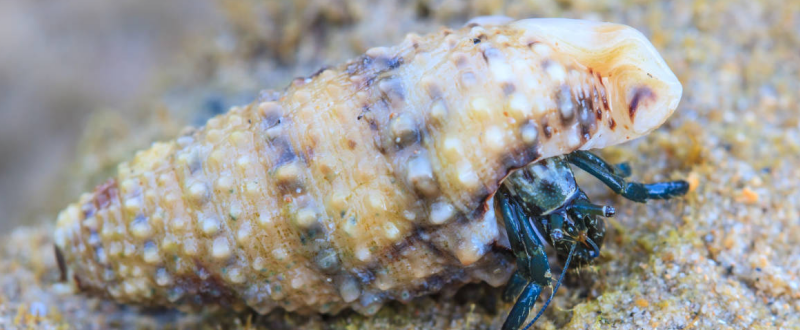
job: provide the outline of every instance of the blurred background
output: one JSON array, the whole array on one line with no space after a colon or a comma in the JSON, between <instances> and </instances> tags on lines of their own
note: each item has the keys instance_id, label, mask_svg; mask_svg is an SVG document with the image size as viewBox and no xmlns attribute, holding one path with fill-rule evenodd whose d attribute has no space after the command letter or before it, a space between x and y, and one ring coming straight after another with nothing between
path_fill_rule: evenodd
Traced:
<instances>
[{"instance_id":1,"label":"blurred background","mask_svg":"<svg viewBox=\"0 0 800 330\"><path fill-rule=\"evenodd\" d=\"M47 317L50 323L115 328L120 324L137 324L154 329L173 322L188 328L201 323L211 328L250 328L251 314L211 316L156 314L59 290L57 267L52 255L51 227L58 211L113 174L117 164L155 141L174 138L185 125L201 125L210 117L253 100L261 89L283 89L293 77L309 75L326 65L336 65L375 46L396 44L409 32L424 34L445 26L457 28L475 15L507 15L515 18L562 17L618 22L636 27L649 38L684 85L684 94L678 109L664 126L642 139L602 151L612 161L630 161L639 180L688 179L697 187L687 198L665 203L637 204L619 199L593 181L581 185L597 203L614 203L620 212L609 224L609 235L600 260L570 276L537 328L732 329L793 327L800 322L800 151L800 1L794 0L317 0L274 1L241 0L1 0L0 5L0 233L0 266L0 329L22 316L33 325ZM408 305L390 304L375 317L365 318L349 313L334 317L300 317L277 311L259 322L270 329L294 328L298 323L308 328L498 328L509 308L496 300L500 290L483 285L462 290L458 299L427 297Z\"/></svg>"}]
</instances>

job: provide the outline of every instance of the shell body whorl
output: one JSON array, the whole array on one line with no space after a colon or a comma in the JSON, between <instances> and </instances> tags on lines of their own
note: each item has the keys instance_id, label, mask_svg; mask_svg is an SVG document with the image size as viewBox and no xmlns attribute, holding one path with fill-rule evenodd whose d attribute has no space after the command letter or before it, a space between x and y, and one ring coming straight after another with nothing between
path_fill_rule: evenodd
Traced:
<instances>
[{"instance_id":1,"label":"shell body whorl","mask_svg":"<svg viewBox=\"0 0 800 330\"><path fill-rule=\"evenodd\" d=\"M580 148L599 148L641 136L660 125L677 105L681 93L678 81L642 34L622 25L565 20L524 20L505 24L504 20L492 20L502 25L472 23L459 30L446 30L423 37L411 35L395 47L370 49L364 56L309 78L296 80L286 90L214 118L204 126L173 141L158 143L119 166L117 176L63 211L57 220L56 243L68 270L80 288L124 302L170 306L195 306L207 304L244 304L263 314L276 306L295 311L333 313L348 307L370 315L387 299L403 300L481 279L493 285L503 285L515 267L502 247L506 243L488 201L508 172L539 159L565 154Z\"/></svg>"}]
</instances>

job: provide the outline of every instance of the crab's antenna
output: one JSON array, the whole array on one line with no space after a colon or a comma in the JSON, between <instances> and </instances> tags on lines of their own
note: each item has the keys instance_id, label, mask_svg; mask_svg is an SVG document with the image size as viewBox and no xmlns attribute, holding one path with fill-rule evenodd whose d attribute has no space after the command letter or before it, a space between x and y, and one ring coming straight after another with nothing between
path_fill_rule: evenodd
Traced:
<instances>
[{"instance_id":1,"label":"crab's antenna","mask_svg":"<svg viewBox=\"0 0 800 330\"><path fill-rule=\"evenodd\" d=\"M571 260L574 254L575 249L578 242L572 244L572 246L561 275L559 279L550 296L535 317L523 330L528 330L541 316L546 309L553 298L559 287L564 277L569 266Z\"/></svg>"}]
</instances>

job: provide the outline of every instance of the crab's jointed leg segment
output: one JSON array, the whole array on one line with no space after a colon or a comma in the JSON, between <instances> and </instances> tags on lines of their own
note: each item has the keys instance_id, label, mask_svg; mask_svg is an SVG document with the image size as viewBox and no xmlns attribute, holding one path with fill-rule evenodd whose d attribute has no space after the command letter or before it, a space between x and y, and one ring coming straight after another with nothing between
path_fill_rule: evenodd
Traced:
<instances>
[{"instance_id":1,"label":"crab's jointed leg segment","mask_svg":"<svg viewBox=\"0 0 800 330\"><path fill-rule=\"evenodd\" d=\"M509 302L513 301L517 298L529 282L523 278L518 271L513 274L511 278L507 284L502 297L504 301Z\"/></svg>"},{"instance_id":2,"label":"crab's jointed leg segment","mask_svg":"<svg viewBox=\"0 0 800 330\"><path fill-rule=\"evenodd\" d=\"M542 286L533 282L529 282L522 292L517 298L517 300L502 327L503 330L513 330L520 329L528 317L530 311L533 307L536 301L540 295L542 290Z\"/></svg>"},{"instance_id":3,"label":"crab's jointed leg segment","mask_svg":"<svg viewBox=\"0 0 800 330\"><path fill-rule=\"evenodd\" d=\"M687 182L681 180L675 181L646 184L635 182L628 182L614 170L614 167L595 155L585 151L575 151L567 156L569 162L577 166L600 180L615 192L630 200L642 203L649 199L668 199L674 197L683 195L687 192L689 187Z\"/></svg>"},{"instance_id":4,"label":"crab's jointed leg segment","mask_svg":"<svg viewBox=\"0 0 800 330\"><path fill-rule=\"evenodd\" d=\"M613 217L615 214L615 208L611 206L603 206L590 203L588 200L580 200L571 205L570 208L575 210L583 214L587 215L609 217Z\"/></svg>"},{"instance_id":5,"label":"crab's jointed leg segment","mask_svg":"<svg viewBox=\"0 0 800 330\"><path fill-rule=\"evenodd\" d=\"M549 265L543 244L538 237L529 221L524 215L517 205L512 202L511 197L504 187L498 191L498 205L506 226L510 244L517 258L518 269L511 281L504 294L504 299L510 300L516 297L516 301L503 326L503 330L512 329L518 329L523 325L540 294L543 287L550 285ZM525 285L524 289L520 288Z\"/></svg>"}]
</instances>

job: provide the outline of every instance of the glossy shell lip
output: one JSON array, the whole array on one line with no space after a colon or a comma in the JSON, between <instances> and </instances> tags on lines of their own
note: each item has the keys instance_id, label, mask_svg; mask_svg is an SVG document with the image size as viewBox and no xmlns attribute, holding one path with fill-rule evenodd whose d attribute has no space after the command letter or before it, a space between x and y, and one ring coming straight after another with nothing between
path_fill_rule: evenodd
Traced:
<instances>
[{"instance_id":1,"label":"glossy shell lip","mask_svg":"<svg viewBox=\"0 0 800 330\"><path fill-rule=\"evenodd\" d=\"M610 103L614 120L631 134L604 134L611 128L607 127L594 136L581 149L606 146L626 141L646 134L658 127L675 111L682 95L682 87L680 82L649 40L640 32L633 28L625 25L581 20L545 18L547 19L526 19L513 22L510 26L521 29L527 38L546 43L559 52L565 53L601 75L610 95Z\"/></svg>"}]
</instances>

